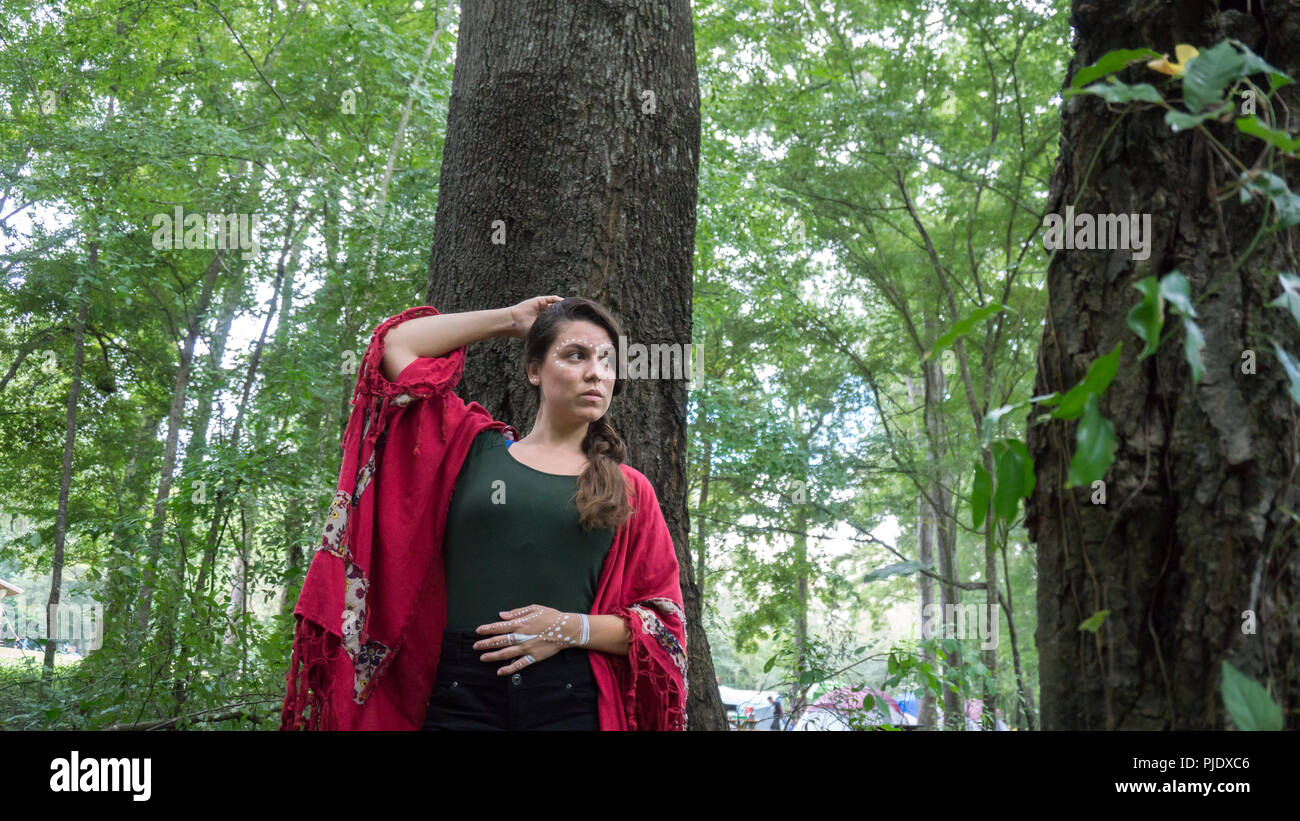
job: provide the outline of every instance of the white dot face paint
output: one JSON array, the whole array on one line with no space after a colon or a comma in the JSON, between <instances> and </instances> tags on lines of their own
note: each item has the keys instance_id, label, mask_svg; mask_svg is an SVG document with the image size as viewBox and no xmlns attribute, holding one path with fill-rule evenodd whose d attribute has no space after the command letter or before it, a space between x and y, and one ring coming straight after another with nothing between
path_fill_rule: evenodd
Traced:
<instances>
[{"instance_id":1,"label":"white dot face paint","mask_svg":"<svg viewBox=\"0 0 1300 821\"><path fill-rule=\"evenodd\" d=\"M586 336L574 336L560 339L552 350L552 361L565 368L585 368L588 358L595 357L597 377L601 380L615 379L614 358L615 349L611 342L598 342Z\"/></svg>"}]
</instances>

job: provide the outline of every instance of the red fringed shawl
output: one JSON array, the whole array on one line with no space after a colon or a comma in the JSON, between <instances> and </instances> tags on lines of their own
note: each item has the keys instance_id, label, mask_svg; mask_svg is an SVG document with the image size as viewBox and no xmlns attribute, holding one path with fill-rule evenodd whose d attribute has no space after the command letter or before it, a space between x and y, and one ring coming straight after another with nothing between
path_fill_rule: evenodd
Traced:
<instances>
[{"instance_id":1,"label":"red fringed shawl","mask_svg":"<svg viewBox=\"0 0 1300 821\"><path fill-rule=\"evenodd\" d=\"M451 390L460 381L466 348L415 360L393 383L380 372L386 332L407 319L440 313L423 305L390 318L377 327L361 363L342 449L344 453L338 488L295 609L296 625L280 729L419 730L436 675L446 617L446 594L442 542L453 485L476 434L486 429L501 430L511 440L519 438L513 427L495 420L477 402L466 403ZM685 730L687 689L685 624L676 553L651 482L637 470L622 464L634 513L617 532L603 566L591 614L618 614L630 633L628 656L587 651L598 688L599 727L603 730Z\"/></svg>"}]
</instances>

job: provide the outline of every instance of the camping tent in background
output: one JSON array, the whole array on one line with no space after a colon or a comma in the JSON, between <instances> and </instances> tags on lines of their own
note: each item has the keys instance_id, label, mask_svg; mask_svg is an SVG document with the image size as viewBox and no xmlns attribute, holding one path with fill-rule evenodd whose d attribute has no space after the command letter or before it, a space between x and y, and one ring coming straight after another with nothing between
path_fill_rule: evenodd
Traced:
<instances>
[{"instance_id":1,"label":"camping tent in background","mask_svg":"<svg viewBox=\"0 0 1300 821\"><path fill-rule=\"evenodd\" d=\"M868 695L875 697L875 710L881 713L878 717L881 721L871 723L884 723L885 716L881 707L882 703L889 708L889 723L902 723L902 712L896 700L879 690L869 687L854 688L846 686L832 691L818 699L814 706L830 709L851 710L863 710L864 699Z\"/></svg>"},{"instance_id":2,"label":"camping tent in background","mask_svg":"<svg viewBox=\"0 0 1300 821\"><path fill-rule=\"evenodd\" d=\"M757 721L756 730L769 730L773 714L773 707L767 700L769 696L773 698L780 698L780 694L774 691L747 690L727 687L719 685L719 691L724 710L729 713L738 713L743 716L748 715ZM752 713L747 712L752 707Z\"/></svg>"},{"instance_id":3,"label":"camping tent in background","mask_svg":"<svg viewBox=\"0 0 1300 821\"><path fill-rule=\"evenodd\" d=\"M914 693L908 692L902 694L897 700L898 707L909 725L914 725L918 723L919 719L919 701Z\"/></svg>"},{"instance_id":4,"label":"camping tent in background","mask_svg":"<svg viewBox=\"0 0 1300 821\"><path fill-rule=\"evenodd\" d=\"M900 708L897 701L880 690L868 687L855 689L847 686L829 692L820 698L801 715L795 727L796 730L851 730L851 723L876 725L889 724L900 726L915 723L915 719L907 717ZM875 705L868 713L849 719L855 712L863 709L864 697L868 695L875 697Z\"/></svg>"}]
</instances>

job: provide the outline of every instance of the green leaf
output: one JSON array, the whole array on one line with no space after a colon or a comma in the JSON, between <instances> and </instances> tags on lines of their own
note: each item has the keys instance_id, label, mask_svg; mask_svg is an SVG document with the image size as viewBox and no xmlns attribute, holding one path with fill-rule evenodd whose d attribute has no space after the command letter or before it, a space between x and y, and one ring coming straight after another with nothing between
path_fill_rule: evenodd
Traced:
<instances>
[{"instance_id":1,"label":"green leaf","mask_svg":"<svg viewBox=\"0 0 1300 821\"><path fill-rule=\"evenodd\" d=\"M1259 138L1277 147L1285 152L1293 154L1300 149L1300 138L1293 138L1284 130L1270 128L1259 121L1255 115L1236 119L1237 128L1245 133Z\"/></svg>"},{"instance_id":2,"label":"green leaf","mask_svg":"<svg viewBox=\"0 0 1300 821\"><path fill-rule=\"evenodd\" d=\"M1239 77L1244 66L1244 57L1229 42L1220 42L1208 50L1201 52L1187 62L1183 77L1184 99L1190 112L1199 113L1208 106L1220 107L1223 103L1224 88Z\"/></svg>"},{"instance_id":3,"label":"green leaf","mask_svg":"<svg viewBox=\"0 0 1300 821\"><path fill-rule=\"evenodd\" d=\"M992 491L992 479L989 473L982 465L976 464L972 490L972 527L977 530L981 527L987 514L989 501Z\"/></svg>"},{"instance_id":4,"label":"green leaf","mask_svg":"<svg viewBox=\"0 0 1300 821\"><path fill-rule=\"evenodd\" d=\"M1101 610L1094 613L1077 627L1079 631L1087 631L1095 634L1105 620L1109 613L1109 610Z\"/></svg>"},{"instance_id":5,"label":"green leaf","mask_svg":"<svg viewBox=\"0 0 1300 821\"><path fill-rule=\"evenodd\" d=\"M1293 358L1274 340L1270 337L1276 355L1282 363L1290 382L1290 395L1296 403L1300 405L1300 364Z\"/></svg>"},{"instance_id":6,"label":"green leaf","mask_svg":"<svg viewBox=\"0 0 1300 821\"><path fill-rule=\"evenodd\" d=\"M1073 79L1071 84L1073 88L1080 88L1085 84L1104 76L1123 69L1130 63L1141 60L1159 59L1162 55L1149 49L1120 49L1106 53L1091 65L1080 70Z\"/></svg>"},{"instance_id":7,"label":"green leaf","mask_svg":"<svg viewBox=\"0 0 1300 821\"><path fill-rule=\"evenodd\" d=\"M927 674L925 678L927 687L930 692L937 696L942 696L942 685L937 677L932 674Z\"/></svg>"},{"instance_id":8,"label":"green leaf","mask_svg":"<svg viewBox=\"0 0 1300 821\"><path fill-rule=\"evenodd\" d=\"M1034 462L1027 449L1025 443L1017 439L1006 439L1007 444L1021 457L1024 472L1021 480L1022 496L1027 496L1032 493L1036 485L1036 479L1034 469Z\"/></svg>"},{"instance_id":9,"label":"green leaf","mask_svg":"<svg viewBox=\"0 0 1300 821\"><path fill-rule=\"evenodd\" d=\"M1018 510L1019 502L1023 495L1025 467L1021 453L1007 444L1007 440L1001 440L994 444L993 452L996 482L993 500L995 516L1009 523L1014 519Z\"/></svg>"},{"instance_id":10,"label":"green leaf","mask_svg":"<svg viewBox=\"0 0 1300 821\"><path fill-rule=\"evenodd\" d=\"M916 572L925 566L920 563L913 561L905 561L888 565L872 570L863 578L864 582L876 581L899 575L909 575Z\"/></svg>"},{"instance_id":11,"label":"green leaf","mask_svg":"<svg viewBox=\"0 0 1300 821\"><path fill-rule=\"evenodd\" d=\"M1205 339L1198 325L1188 317L1184 316L1183 321L1185 332L1184 353L1187 361L1191 367L1194 384L1198 384L1204 374L1204 365L1202 352L1206 346Z\"/></svg>"},{"instance_id":12,"label":"green leaf","mask_svg":"<svg viewBox=\"0 0 1300 821\"><path fill-rule=\"evenodd\" d=\"M1226 661L1222 661L1222 696L1227 710L1235 725L1242 731L1279 731L1283 729L1283 715L1281 707L1270 696L1263 686L1243 674Z\"/></svg>"},{"instance_id":13,"label":"green leaf","mask_svg":"<svg viewBox=\"0 0 1300 821\"><path fill-rule=\"evenodd\" d=\"M1300 197L1290 190L1285 181L1280 177L1270 172L1260 171L1251 171L1242 175L1243 181L1242 202L1247 199L1247 191L1262 193L1270 199L1278 212L1282 228L1300 224Z\"/></svg>"},{"instance_id":14,"label":"green leaf","mask_svg":"<svg viewBox=\"0 0 1300 821\"><path fill-rule=\"evenodd\" d=\"M1066 488L1085 485L1101 479L1114 459L1116 441L1113 424L1101 416L1098 406L1098 396L1094 394L1088 398L1083 416L1079 423L1076 434L1077 448L1070 465Z\"/></svg>"},{"instance_id":15,"label":"green leaf","mask_svg":"<svg viewBox=\"0 0 1300 821\"><path fill-rule=\"evenodd\" d=\"M1123 103L1133 101L1142 101L1156 103L1163 103L1163 99L1157 90L1149 84L1145 83L1130 85L1118 81L1108 76L1107 81L1095 83L1083 88L1075 88L1067 89L1062 96L1066 98L1080 94L1091 94L1101 97L1110 103Z\"/></svg>"},{"instance_id":16,"label":"green leaf","mask_svg":"<svg viewBox=\"0 0 1300 821\"><path fill-rule=\"evenodd\" d=\"M1148 276L1133 285L1144 294L1144 298L1127 315L1127 325L1147 343L1138 358L1139 362L1154 352L1157 347L1163 322L1163 299L1160 295L1159 285L1154 276Z\"/></svg>"},{"instance_id":17,"label":"green leaf","mask_svg":"<svg viewBox=\"0 0 1300 821\"><path fill-rule=\"evenodd\" d=\"M1208 119L1220 117L1231 109L1231 105L1226 103L1216 109L1210 111L1194 114L1176 110L1169 110L1165 116L1165 121L1175 133L1196 127Z\"/></svg>"},{"instance_id":18,"label":"green leaf","mask_svg":"<svg viewBox=\"0 0 1300 821\"><path fill-rule=\"evenodd\" d=\"M1244 65L1241 74L1246 76L1258 73L1264 73L1268 75L1270 83L1270 89L1275 90L1295 81L1290 76L1270 65L1239 40L1234 39L1229 41L1242 52Z\"/></svg>"},{"instance_id":19,"label":"green leaf","mask_svg":"<svg viewBox=\"0 0 1300 821\"><path fill-rule=\"evenodd\" d=\"M1188 280L1176 269L1161 278L1160 283L1160 295L1171 304L1176 311L1186 316L1196 317L1197 315L1190 299L1190 290Z\"/></svg>"},{"instance_id":20,"label":"green leaf","mask_svg":"<svg viewBox=\"0 0 1300 821\"><path fill-rule=\"evenodd\" d=\"M1300 277L1288 273L1278 272L1278 278L1283 290L1281 295L1267 304L1271 306L1282 307L1288 310L1300 326Z\"/></svg>"},{"instance_id":21,"label":"green leaf","mask_svg":"<svg viewBox=\"0 0 1300 821\"><path fill-rule=\"evenodd\" d=\"M1117 343L1112 352L1098 358L1089 368L1082 381L1062 397L1058 406L1050 415L1053 418L1068 420L1077 418L1083 413L1086 402L1089 397L1103 394L1117 372L1122 345L1122 341Z\"/></svg>"},{"instance_id":22,"label":"green leaf","mask_svg":"<svg viewBox=\"0 0 1300 821\"><path fill-rule=\"evenodd\" d=\"M956 322L954 326L937 339L932 350L922 358L922 361L935 357L944 349L953 344L958 338L971 332L979 322L986 320L1005 309L1005 305L991 304L977 309L968 316Z\"/></svg>"}]
</instances>

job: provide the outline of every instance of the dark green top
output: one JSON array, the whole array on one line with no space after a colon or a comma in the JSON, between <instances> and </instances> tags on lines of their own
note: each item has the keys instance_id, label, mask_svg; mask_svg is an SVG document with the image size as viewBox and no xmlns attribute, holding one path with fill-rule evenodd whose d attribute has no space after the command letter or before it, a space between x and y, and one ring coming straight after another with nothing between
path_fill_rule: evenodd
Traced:
<instances>
[{"instance_id":1,"label":"dark green top","mask_svg":"<svg viewBox=\"0 0 1300 821\"><path fill-rule=\"evenodd\" d=\"M447 588L447 629L470 631L481 625L502 620L497 611L516 609L535 603L566 612L590 613L603 564L615 534L611 529L582 530L574 501L578 477L543 472L522 464L507 452L507 444L500 430L486 430L475 438L455 483L446 525L444 547Z\"/></svg>"}]
</instances>

